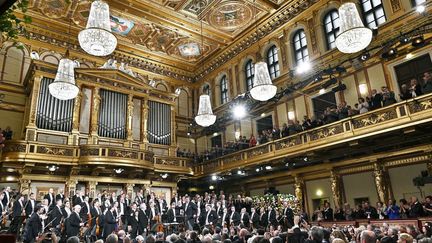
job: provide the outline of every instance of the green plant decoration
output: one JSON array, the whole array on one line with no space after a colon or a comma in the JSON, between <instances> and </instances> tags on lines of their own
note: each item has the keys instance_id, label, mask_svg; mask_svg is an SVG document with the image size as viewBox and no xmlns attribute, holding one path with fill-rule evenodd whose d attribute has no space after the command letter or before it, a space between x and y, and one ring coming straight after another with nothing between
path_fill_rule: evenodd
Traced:
<instances>
[{"instance_id":1,"label":"green plant decoration","mask_svg":"<svg viewBox=\"0 0 432 243\"><path fill-rule=\"evenodd\" d=\"M16 41L16 40L20 34L27 36L24 25L32 22L31 17L24 14L28 11L29 0L19 0L14 4L0 16L0 30L2 34L3 39L8 40L12 40ZM22 19L18 18L15 14L17 10L21 12L25 15Z\"/></svg>"}]
</instances>

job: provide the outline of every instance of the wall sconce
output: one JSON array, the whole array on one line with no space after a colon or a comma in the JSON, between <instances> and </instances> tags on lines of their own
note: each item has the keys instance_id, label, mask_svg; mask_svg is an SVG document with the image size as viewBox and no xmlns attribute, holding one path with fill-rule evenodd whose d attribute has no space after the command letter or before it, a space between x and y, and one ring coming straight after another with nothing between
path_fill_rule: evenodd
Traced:
<instances>
[{"instance_id":1,"label":"wall sconce","mask_svg":"<svg viewBox=\"0 0 432 243\"><path fill-rule=\"evenodd\" d=\"M359 90L361 95L367 95L368 93L368 91L367 84L360 84L359 86Z\"/></svg>"}]
</instances>

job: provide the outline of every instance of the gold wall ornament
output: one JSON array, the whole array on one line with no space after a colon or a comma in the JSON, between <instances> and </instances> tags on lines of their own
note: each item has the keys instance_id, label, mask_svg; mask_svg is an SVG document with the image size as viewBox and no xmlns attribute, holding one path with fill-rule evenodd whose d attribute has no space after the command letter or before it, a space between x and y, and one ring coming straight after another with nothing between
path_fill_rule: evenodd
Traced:
<instances>
[{"instance_id":1,"label":"gold wall ornament","mask_svg":"<svg viewBox=\"0 0 432 243\"><path fill-rule=\"evenodd\" d=\"M127 138L128 141L133 141L132 126L133 116L134 104L133 99L133 95L131 94L128 95L127 110L127 122L126 126Z\"/></svg>"},{"instance_id":2,"label":"gold wall ornament","mask_svg":"<svg viewBox=\"0 0 432 243\"><path fill-rule=\"evenodd\" d=\"M97 144L98 134L98 122L100 106L101 99L100 94L100 89L97 87L96 86L93 90L93 100L91 110L92 111L91 116L90 132L91 138L90 143L93 144Z\"/></svg>"},{"instance_id":3,"label":"gold wall ornament","mask_svg":"<svg viewBox=\"0 0 432 243\"><path fill-rule=\"evenodd\" d=\"M342 205L341 186L341 180L340 176L336 171L332 170L330 172L330 176L331 188L334 202L335 208L340 208Z\"/></svg>"},{"instance_id":4,"label":"gold wall ornament","mask_svg":"<svg viewBox=\"0 0 432 243\"><path fill-rule=\"evenodd\" d=\"M96 181L88 181L86 185L86 188L89 192L89 197L92 198L96 198L97 194L96 196L96 188L98 184L98 182Z\"/></svg>"},{"instance_id":5,"label":"gold wall ornament","mask_svg":"<svg viewBox=\"0 0 432 243\"><path fill-rule=\"evenodd\" d=\"M76 190L76 186L78 183L79 182L75 179L71 178L65 182L65 196L69 197L70 199L74 195Z\"/></svg>"},{"instance_id":6,"label":"gold wall ornament","mask_svg":"<svg viewBox=\"0 0 432 243\"><path fill-rule=\"evenodd\" d=\"M297 175L294 178L295 181L294 186L295 196L297 199L302 208L303 208L304 202L303 194L304 184L304 179Z\"/></svg>"},{"instance_id":7,"label":"gold wall ornament","mask_svg":"<svg viewBox=\"0 0 432 243\"><path fill-rule=\"evenodd\" d=\"M392 8L392 12L395 13L399 11L400 9L401 11L401 5L400 0L390 0L390 1Z\"/></svg>"},{"instance_id":8,"label":"gold wall ornament","mask_svg":"<svg viewBox=\"0 0 432 243\"><path fill-rule=\"evenodd\" d=\"M388 195L387 191L387 187L385 182L384 171L381 165L377 163L374 163L374 170L373 174L377 191L379 201L384 203L388 201L387 195Z\"/></svg>"},{"instance_id":9,"label":"gold wall ornament","mask_svg":"<svg viewBox=\"0 0 432 243\"><path fill-rule=\"evenodd\" d=\"M28 80L33 83L31 95L31 101L30 99L31 105L30 103L29 121L27 128L36 128L36 120L37 106L39 95L40 86L43 75L35 77L33 80Z\"/></svg>"},{"instance_id":10,"label":"gold wall ornament","mask_svg":"<svg viewBox=\"0 0 432 243\"><path fill-rule=\"evenodd\" d=\"M80 121L81 103L83 94L81 93L83 92L78 92L78 94L75 98L74 103L73 117L72 126L73 131L79 131ZM77 85L80 91L81 91L82 88L81 85Z\"/></svg>"},{"instance_id":11,"label":"gold wall ornament","mask_svg":"<svg viewBox=\"0 0 432 243\"><path fill-rule=\"evenodd\" d=\"M29 195L31 191L31 180L27 179L20 178L19 181L19 192L24 195Z\"/></svg>"}]
</instances>

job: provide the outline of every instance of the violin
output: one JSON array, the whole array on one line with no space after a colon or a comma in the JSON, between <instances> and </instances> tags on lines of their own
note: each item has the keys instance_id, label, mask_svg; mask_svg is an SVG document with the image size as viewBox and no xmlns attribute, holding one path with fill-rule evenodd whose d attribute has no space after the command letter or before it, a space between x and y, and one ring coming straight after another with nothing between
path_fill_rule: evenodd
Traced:
<instances>
[{"instance_id":1,"label":"violin","mask_svg":"<svg viewBox=\"0 0 432 243\"><path fill-rule=\"evenodd\" d=\"M100 233L99 218L100 217L99 215L96 219L96 225L95 232L96 236L100 236L101 231Z\"/></svg>"},{"instance_id":2,"label":"violin","mask_svg":"<svg viewBox=\"0 0 432 243\"><path fill-rule=\"evenodd\" d=\"M156 221L156 226L155 228L156 232L164 232L164 227L162 223L161 222L161 217L160 215L156 215L155 218L155 219L157 222Z\"/></svg>"}]
</instances>

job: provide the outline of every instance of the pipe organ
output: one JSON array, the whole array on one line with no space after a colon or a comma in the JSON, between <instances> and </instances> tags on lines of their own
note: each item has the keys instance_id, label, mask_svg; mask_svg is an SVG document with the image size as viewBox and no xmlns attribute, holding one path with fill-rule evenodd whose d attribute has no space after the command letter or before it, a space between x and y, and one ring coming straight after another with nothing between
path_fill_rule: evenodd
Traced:
<instances>
[{"instance_id":1,"label":"pipe organ","mask_svg":"<svg viewBox=\"0 0 432 243\"><path fill-rule=\"evenodd\" d=\"M65 101L54 98L49 92L48 85L53 82L57 67L49 63L34 60L30 69L34 71L28 78L31 91L29 109L26 118L25 140L40 142L51 142L57 144L80 146L103 146L108 144L112 146L151 152L155 155L164 156L176 156L175 126L175 107L177 95L155 89L143 81L117 70L110 70L98 68L75 68L77 86L81 89L78 98Z\"/></svg>"},{"instance_id":2,"label":"pipe organ","mask_svg":"<svg viewBox=\"0 0 432 243\"><path fill-rule=\"evenodd\" d=\"M167 104L154 101L149 101L148 134L148 139L150 143L166 145L171 145L171 106Z\"/></svg>"},{"instance_id":3,"label":"pipe organ","mask_svg":"<svg viewBox=\"0 0 432 243\"><path fill-rule=\"evenodd\" d=\"M36 126L41 129L53 130L55 131L70 132L72 129L73 109L74 105L74 100L61 100L57 99L50 95L48 85L55 80L48 78L43 78L40 84L40 88L39 93L37 110L36 119Z\"/></svg>"},{"instance_id":4,"label":"pipe organ","mask_svg":"<svg viewBox=\"0 0 432 243\"><path fill-rule=\"evenodd\" d=\"M101 89L100 92L101 100L99 116L99 121L98 119L99 126L98 135L104 137L114 138L119 139L126 139L126 121L127 115L128 97L127 95L116 92Z\"/></svg>"}]
</instances>

